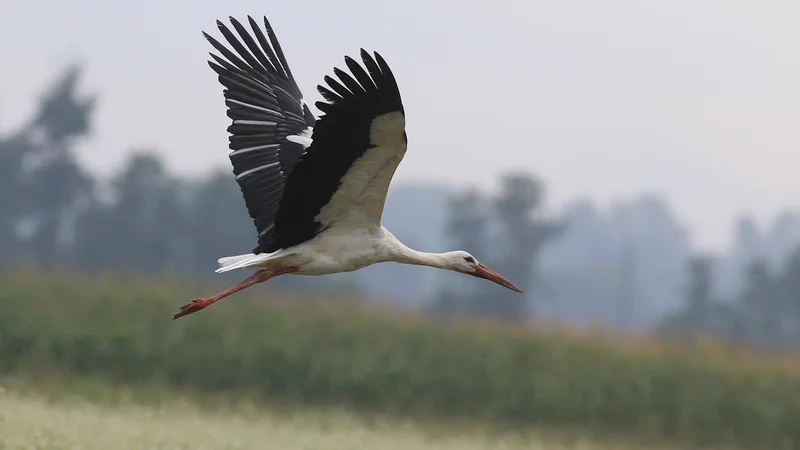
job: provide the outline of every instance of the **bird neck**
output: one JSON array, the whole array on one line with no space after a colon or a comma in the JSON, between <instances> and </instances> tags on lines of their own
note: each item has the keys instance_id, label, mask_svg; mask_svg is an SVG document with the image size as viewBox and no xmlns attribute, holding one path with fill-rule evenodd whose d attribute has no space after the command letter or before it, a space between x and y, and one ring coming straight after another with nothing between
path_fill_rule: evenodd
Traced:
<instances>
[{"instance_id":1,"label":"bird neck","mask_svg":"<svg viewBox=\"0 0 800 450\"><path fill-rule=\"evenodd\" d=\"M409 247L404 244L387 230L385 230L386 236L387 261L392 261L404 264L418 265L446 269L450 269L450 264L446 253L432 253L419 251Z\"/></svg>"}]
</instances>

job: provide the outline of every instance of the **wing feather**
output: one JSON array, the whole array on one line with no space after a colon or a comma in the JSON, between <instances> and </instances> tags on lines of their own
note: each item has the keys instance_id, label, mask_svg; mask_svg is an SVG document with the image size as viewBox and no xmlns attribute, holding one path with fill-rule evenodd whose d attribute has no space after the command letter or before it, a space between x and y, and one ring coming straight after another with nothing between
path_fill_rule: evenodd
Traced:
<instances>
[{"instance_id":1,"label":"wing feather","mask_svg":"<svg viewBox=\"0 0 800 450\"><path fill-rule=\"evenodd\" d=\"M344 59L353 76L337 68L332 69L338 80L330 76L323 77L328 87L318 86L318 90L326 101L315 103L324 114L317 121L313 131L311 144L288 179L280 213L276 221L276 228L283 230L297 230L297 240L288 235L284 245L296 245L300 237L338 226L376 226L380 224L385 198L390 181L406 150L405 113L395 78L381 56L375 52L374 58L362 49L361 56L365 69L351 59Z\"/></svg>"},{"instance_id":2,"label":"wing feather","mask_svg":"<svg viewBox=\"0 0 800 450\"><path fill-rule=\"evenodd\" d=\"M274 222L284 193L286 179L305 150L303 146L290 141L287 137L300 134L316 122L305 103L269 24L265 19L266 32L271 36L269 42L252 17L247 17L253 32L252 36L238 20L230 18L235 34L221 21L217 21L217 27L230 48L208 34L202 33L219 55L212 53L209 65L217 74L219 82L224 86L223 95L231 123L228 128L230 155L234 174L242 192L249 215L253 220L258 233L258 244L253 253L272 251L276 241Z\"/></svg>"}]
</instances>

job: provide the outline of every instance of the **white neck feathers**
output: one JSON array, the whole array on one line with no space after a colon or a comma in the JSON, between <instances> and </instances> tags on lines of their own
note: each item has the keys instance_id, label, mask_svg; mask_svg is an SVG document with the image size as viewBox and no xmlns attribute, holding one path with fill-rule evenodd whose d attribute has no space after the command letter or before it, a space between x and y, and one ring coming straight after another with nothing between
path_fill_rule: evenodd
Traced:
<instances>
[{"instance_id":1,"label":"white neck feathers","mask_svg":"<svg viewBox=\"0 0 800 450\"><path fill-rule=\"evenodd\" d=\"M385 238L384 248L385 252L385 260L406 264L426 266L443 269L452 269L452 259L448 257L448 253L432 253L417 251L405 245L391 233L384 228Z\"/></svg>"}]
</instances>

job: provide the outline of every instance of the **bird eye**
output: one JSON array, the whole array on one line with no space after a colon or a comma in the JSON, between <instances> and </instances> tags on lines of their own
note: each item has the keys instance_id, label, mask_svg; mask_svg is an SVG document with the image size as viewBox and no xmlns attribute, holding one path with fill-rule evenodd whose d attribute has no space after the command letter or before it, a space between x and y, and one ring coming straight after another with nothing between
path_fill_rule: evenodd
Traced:
<instances>
[{"instance_id":1,"label":"bird eye","mask_svg":"<svg viewBox=\"0 0 800 450\"><path fill-rule=\"evenodd\" d=\"M471 257L465 257L464 260L469 263L475 263L475 259L474 258L470 256Z\"/></svg>"}]
</instances>

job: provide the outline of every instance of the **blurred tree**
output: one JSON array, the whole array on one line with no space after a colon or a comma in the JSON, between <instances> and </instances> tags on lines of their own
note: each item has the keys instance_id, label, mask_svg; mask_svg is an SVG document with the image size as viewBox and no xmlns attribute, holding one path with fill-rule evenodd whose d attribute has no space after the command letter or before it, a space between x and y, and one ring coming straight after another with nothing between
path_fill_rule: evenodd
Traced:
<instances>
[{"instance_id":1,"label":"blurred tree","mask_svg":"<svg viewBox=\"0 0 800 450\"><path fill-rule=\"evenodd\" d=\"M736 328L733 337L756 345L767 345L774 344L781 340L779 324L780 318L780 307L776 293L776 281L770 273L766 264L763 260L757 260L749 264L745 271L744 278L744 286L738 300Z\"/></svg>"},{"instance_id":2,"label":"blurred tree","mask_svg":"<svg viewBox=\"0 0 800 450\"><path fill-rule=\"evenodd\" d=\"M632 245L626 243L620 246L617 264L617 272L616 301L613 307L616 311L613 317L614 324L621 328L632 328L635 323L636 311L636 278L637 254Z\"/></svg>"},{"instance_id":3,"label":"blurred tree","mask_svg":"<svg viewBox=\"0 0 800 450\"><path fill-rule=\"evenodd\" d=\"M137 151L107 185L99 185L78 163L74 151L75 143L89 135L96 98L78 93L83 71L79 65L67 67L44 93L31 119L18 130L0 139L0 262L17 262L24 258L44 266L68 263L87 270L127 270L155 274L167 271L188 275L206 275L213 272L217 258L250 250L256 237L237 185L230 173L216 172L202 178L183 180L171 175L154 151ZM327 289L334 285L329 280L298 277L283 277L271 283L271 287L295 288L317 286ZM348 280L340 279L337 284L339 292L357 289ZM239 273L221 277L237 278Z\"/></svg>"},{"instance_id":4,"label":"blurred tree","mask_svg":"<svg viewBox=\"0 0 800 450\"><path fill-rule=\"evenodd\" d=\"M34 231L29 240L29 247L39 264L47 266L66 261L68 257L70 240L74 234L78 218L83 210L91 205L92 199L93 180L79 165L71 153L61 152L47 163L40 166L28 175L28 190L31 195L32 218L35 225Z\"/></svg>"},{"instance_id":5,"label":"blurred tree","mask_svg":"<svg viewBox=\"0 0 800 450\"><path fill-rule=\"evenodd\" d=\"M28 192L23 189L24 183L24 175L22 169L22 163L25 155L33 150L31 144L20 135L15 135L0 139L0 262L7 262L16 260L20 258L21 248L20 237L17 229L30 201Z\"/></svg>"},{"instance_id":6,"label":"blurred tree","mask_svg":"<svg viewBox=\"0 0 800 450\"><path fill-rule=\"evenodd\" d=\"M45 266L54 264L64 259L68 251L67 247L81 209L88 207L93 199L93 180L77 163L73 148L76 140L87 136L90 130L90 121L95 101L94 97L81 97L77 91L81 73L79 65L67 69L45 93L32 120L2 144L3 180L13 197L3 197L2 202L11 212L0 226L7 238L9 230L24 229L25 241L17 245L17 256L21 253Z\"/></svg>"},{"instance_id":7,"label":"blurred tree","mask_svg":"<svg viewBox=\"0 0 800 450\"><path fill-rule=\"evenodd\" d=\"M216 269L216 260L221 257L241 253L248 253L256 239L255 230L245 208L238 185L228 171L219 170L211 173L196 181L186 212L186 233L191 243L192 256L191 266L194 273L209 273Z\"/></svg>"},{"instance_id":8,"label":"blurred tree","mask_svg":"<svg viewBox=\"0 0 800 450\"><path fill-rule=\"evenodd\" d=\"M771 306L775 313L770 324L774 334L778 331L779 335L770 335L773 341L780 340L785 348L800 349L800 246L796 246L786 259L775 287L775 293L772 297Z\"/></svg>"},{"instance_id":9,"label":"blurred tree","mask_svg":"<svg viewBox=\"0 0 800 450\"><path fill-rule=\"evenodd\" d=\"M474 189L452 196L447 205L448 215L446 229L454 247L470 251L480 261L498 270L527 292L533 289L536 271L536 260L545 243L557 236L563 228L563 223L544 218L542 210L543 189L537 179L525 174L508 174L502 180L502 189L499 195L493 198L486 198ZM440 314L459 312L475 315L494 317L506 321L524 321L527 317L525 296L478 279L465 279L461 277L440 291L432 307ZM457 285L458 289L451 287Z\"/></svg>"},{"instance_id":10,"label":"blurred tree","mask_svg":"<svg viewBox=\"0 0 800 450\"><path fill-rule=\"evenodd\" d=\"M513 281L524 291L530 295L537 281L538 268L537 259L544 246L558 236L565 229L565 223L545 218L543 211L543 204L544 189L540 181L527 174L513 173L502 177L501 193L493 200L493 208L502 231L499 240L502 250L502 258L498 258L494 263L500 272ZM526 296L507 290L494 291L491 303L497 306L501 319L519 321L524 320L530 311L526 311Z\"/></svg>"},{"instance_id":11,"label":"blurred tree","mask_svg":"<svg viewBox=\"0 0 800 450\"><path fill-rule=\"evenodd\" d=\"M82 97L77 93L83 69L78 65L69 66L42 98L39 108L28 130L30 132L40 132L44 141L52 143L66 143L76 138L85 137L91 130L91 117L96 101L96 96ZM62 149L56 148L56 152Z\"/></svg>"},{"instance_id":12,"label":"blurred tree","mask_svg":"<svg viewBox=\"0 0 800 450\"><path fill-rule=\"evenodd\" d=\"M82 267L94 270L110 267L154 274L174 270L183 266L180 262L189 261L193 258L184 251L190 238L185 233L185 206L180 197L180 183L167 173L160 158L152 152L135 152L123 169L111 182L112 203L106 205L98 204L83 216L76 241L77 259Z\"/></svg>"},{"instance_id":13,"label":"blurred tree","mask_svg":"<svg viewBox=\"0 0 800 450\"><path fill-rule=\"evenodd\" d=\"M751 261L763 257L764 243L757 225L753 217L745 216L738 219L736 225L736 229L734 241L734 251L736 255L744 260Z\"/></svg>"},{"instance_id":14,"label":"blurred tree","mask_svg":"<svg viewBox=\"0 0 800 450\"><path fill-rule=\"evenodd\" d=\"M446 231L454 248L467 250L480 260L490 257L488 253L489 245L487 241L487 229L489 222L486 200L476 189L470 189L463 192L455 194L449 197L446 203L447 214ZM486 305L484 299L485 287L480 280L469 277L460 277L457 283L448 283L440 289L430 307L432 313L446 316L458 313L474 314L478 315L485 314L492 305Z\"/></svg>"},{"instance_id":15,"label":"blurred tree","mask_svg":"<svg viewBox=\"0 0 800 450\"><path fill-rule=\"evenodd\" d=\"M661 325L661 331L667 334L675 334L688 337L693 337L710 331L713 302L712 297L712 258L708 256L697 255L689 259L686 265L688 281L684 297L684 307L676 313L666 316Z\"/></svg>"},{"instance_id":16,"label":"blurred tree","mask_svg":"<svg viewBox=\"0 0 800 450\"><path fill-rule=\"evenodd\" d=\"M707 321L708 313L712 302L711 295L712 282L711 279L712 259L707 256L695 256L688 261L689 281L686 297L688 310L691 311L690 318L693 324L691 328L701 328Z\"/></svg>"}]
</instances>

